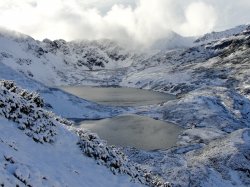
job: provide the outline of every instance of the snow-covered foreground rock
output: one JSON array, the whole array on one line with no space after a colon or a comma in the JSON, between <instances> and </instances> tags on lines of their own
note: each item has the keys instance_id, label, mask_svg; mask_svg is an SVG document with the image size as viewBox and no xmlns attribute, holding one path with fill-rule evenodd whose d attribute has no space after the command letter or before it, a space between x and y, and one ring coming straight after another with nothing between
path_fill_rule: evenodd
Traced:
<instances>
[{"instance_id":1,"label":"snow-covered foreground rock","mask_svg":"<svg viewBox=\"0 0 250 187\"><path fill-rule=\"evenodd\" d=\"M1 152L0 159L0 184L7 187L16 186L85 186L103 186L101 185L110 186L137 186L134 184L130 183L128 177L122 176L113 176L112 173L105 168L97 165L94 161L82 155L81 151L76 145L77 137L65 132L65 130L61 129L60 136L57 136L57 140L55 144L46 144L46 145L37 143L23 133L18 129L16 124L1 117L0 120L0 127L1 131L0 136L0 148Z\"/></svg>"},{"instance_id":2,"label":"snow-covered foreground rock","mask_svg":"<svg viewBox=\"0 0 250 187\"><path fill-rule=\"evenodd\" d=\"M40 96L34 93L30 93L16 86L13 82L7 81L1 81L0 84L0 176L0 185L3 186L88 186L142 186L142 184L153 186L166 186L166 184L157 177L148 172L139 165L129 161L124 154L117 149L106 145L105 141L99 139L97 135L83 129L76 129L72 127L72 123L59 117L54 114L43 109L44 103Z\"/></svg>"},{"instance_id":3,"label":"snow-covered foreground rock","mask_svg":"<svg viewBox=\"0 0 250 187\"><path fill-rule=\"evenodd\" d=\"M216 132L213 133L208 131L198 132L197 136L193 130L193 136L198 137L209 135L210 139L210 143L198 143L186 146L175 148L165 151L151 152L147 152L130 149L126 151L134 161L145 165L145 167L150 167L153 172L159 174L169 181L175 186L180 186L184 187L189 186L204 186L208 187L213 186L250 186L250 180L249 173L250 165L250 129L242 129L226 135L225 134L221 134L220 138L213 136ZM212 141L215 137L217 140Z\"/></svg>"}]
</instances>

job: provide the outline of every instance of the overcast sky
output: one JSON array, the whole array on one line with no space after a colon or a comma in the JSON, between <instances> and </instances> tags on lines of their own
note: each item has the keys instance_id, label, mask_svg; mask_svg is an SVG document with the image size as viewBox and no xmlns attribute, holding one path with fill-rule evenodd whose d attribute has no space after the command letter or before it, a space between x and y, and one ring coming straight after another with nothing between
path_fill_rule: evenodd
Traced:
<instances>
[{"instance_id":1,"label":"overcast sky","mask_svg":"<svg viewBox=\"0 0 250 187\"><path fill-rule=\"evenodd\" d=\"M157 40L168 36L170 30L174 31L184 36L194 36L199 35L216 30L223 30L241 24L250 23L250 0L115 0L21 0L0 0L0 26L27 34L37 39L42 39L46 38L55 39L62 38L67 40L82 39L95 39L106 38L118 40L122 42L133 42L143 44L149 44Z\"/></svg>"}]
</instances>

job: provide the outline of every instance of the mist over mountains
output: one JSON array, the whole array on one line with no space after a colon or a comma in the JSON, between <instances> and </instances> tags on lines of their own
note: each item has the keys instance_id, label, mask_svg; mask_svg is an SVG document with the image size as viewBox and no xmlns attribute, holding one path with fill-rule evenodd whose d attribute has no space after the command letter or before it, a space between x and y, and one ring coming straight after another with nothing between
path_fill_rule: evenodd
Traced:
<instances>
[{"instance_id":1,"label":"mist over mountains","mask_svg":"<svg viewBox=\"0 0 250 187\"><path fill-rule=\"evenodd\" d=\"M247 16L250 8L250 4L248 0L232 1L234 0L227 1L203 0L199 1L193 0L189 0L184 2L180 0L159 0L155 1L145 0L132 0L118 1L110 0L103 2L92 0L83 1L77 0L68 1L66 0L55 0L52 2L48 0L41 1L35 0L25 0L21 2L16 0L5 2L0 2L0 24L6 28L28 34L37 39L43 40L45 38L49 38L53 40L62 38L68 41L79 39L87 39L91 40L100 39L109 39L117 41L124 45L136 47L148 47L152 45L157 41L172 37L172 31L182 36L199 36L212 31L219 31L227 29L240 24L247 24L249 21Z\"/></svg>"}]
</instances>

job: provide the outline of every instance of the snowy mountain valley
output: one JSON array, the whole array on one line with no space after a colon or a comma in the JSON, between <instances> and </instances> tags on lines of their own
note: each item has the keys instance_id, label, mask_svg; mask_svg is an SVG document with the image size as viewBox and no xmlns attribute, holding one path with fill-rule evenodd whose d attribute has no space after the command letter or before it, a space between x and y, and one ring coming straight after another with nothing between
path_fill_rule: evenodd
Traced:
<instances>
[{"instance_id":1,"label":"snowy mountain valley","mask_svg":"<svg viewBox=\"0 0 250 187\"><path fill-rule=\"evenodd\" d=\"M190 43L190 37L186 40L177 35L173 35L173 41L185 42L170 48L163 46L171 40L156 43L154 48L139 50L128 49L111 40L83 41L48 40L38 41L26 35L4 29L0 30L0 170L0 186L121 186L246 186L250 186L250 30L250 25L242 25L235 28L220 32L209 33ZM170 148L147 151L130 147L111 146L95 134L83 128L76 128L71 119L96 120L128 114L144 116L171 123L183 129L178 138L176 145ZM82 86L135 88L176 95L175 99L159 103L137 106L111 106L97 103L61 90L60 86Z\"/></svg>"}]
</instances>

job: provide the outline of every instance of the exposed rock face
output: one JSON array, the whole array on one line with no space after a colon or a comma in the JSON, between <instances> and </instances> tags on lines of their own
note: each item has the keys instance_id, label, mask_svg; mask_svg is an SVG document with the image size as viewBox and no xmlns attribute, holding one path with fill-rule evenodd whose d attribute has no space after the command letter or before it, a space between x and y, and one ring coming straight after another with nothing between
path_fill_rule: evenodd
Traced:
<instances>
[{"instance_id":1,"label":"exposed rock face","mask_svg":"<svg viewBox=\"0 0 250 187\"><path fill-rule=\"evenodd\" d=\"M147 167L151 167L153 173L161 175L173 185L171 186L216 186L220 185L233 186L249 186L250 182L249 171L250 161L249 157L250 137L250 128L238 130L225 136L221 136L215 140L210 139L210 143L206 144L202 143L190 144L190 145L171 149L167 151L147 152L130 149L126 150L126 153L130 156L133 161L143 164ZM206 131L202 133L208 132Z\"/></svg>"}]
</instances>

